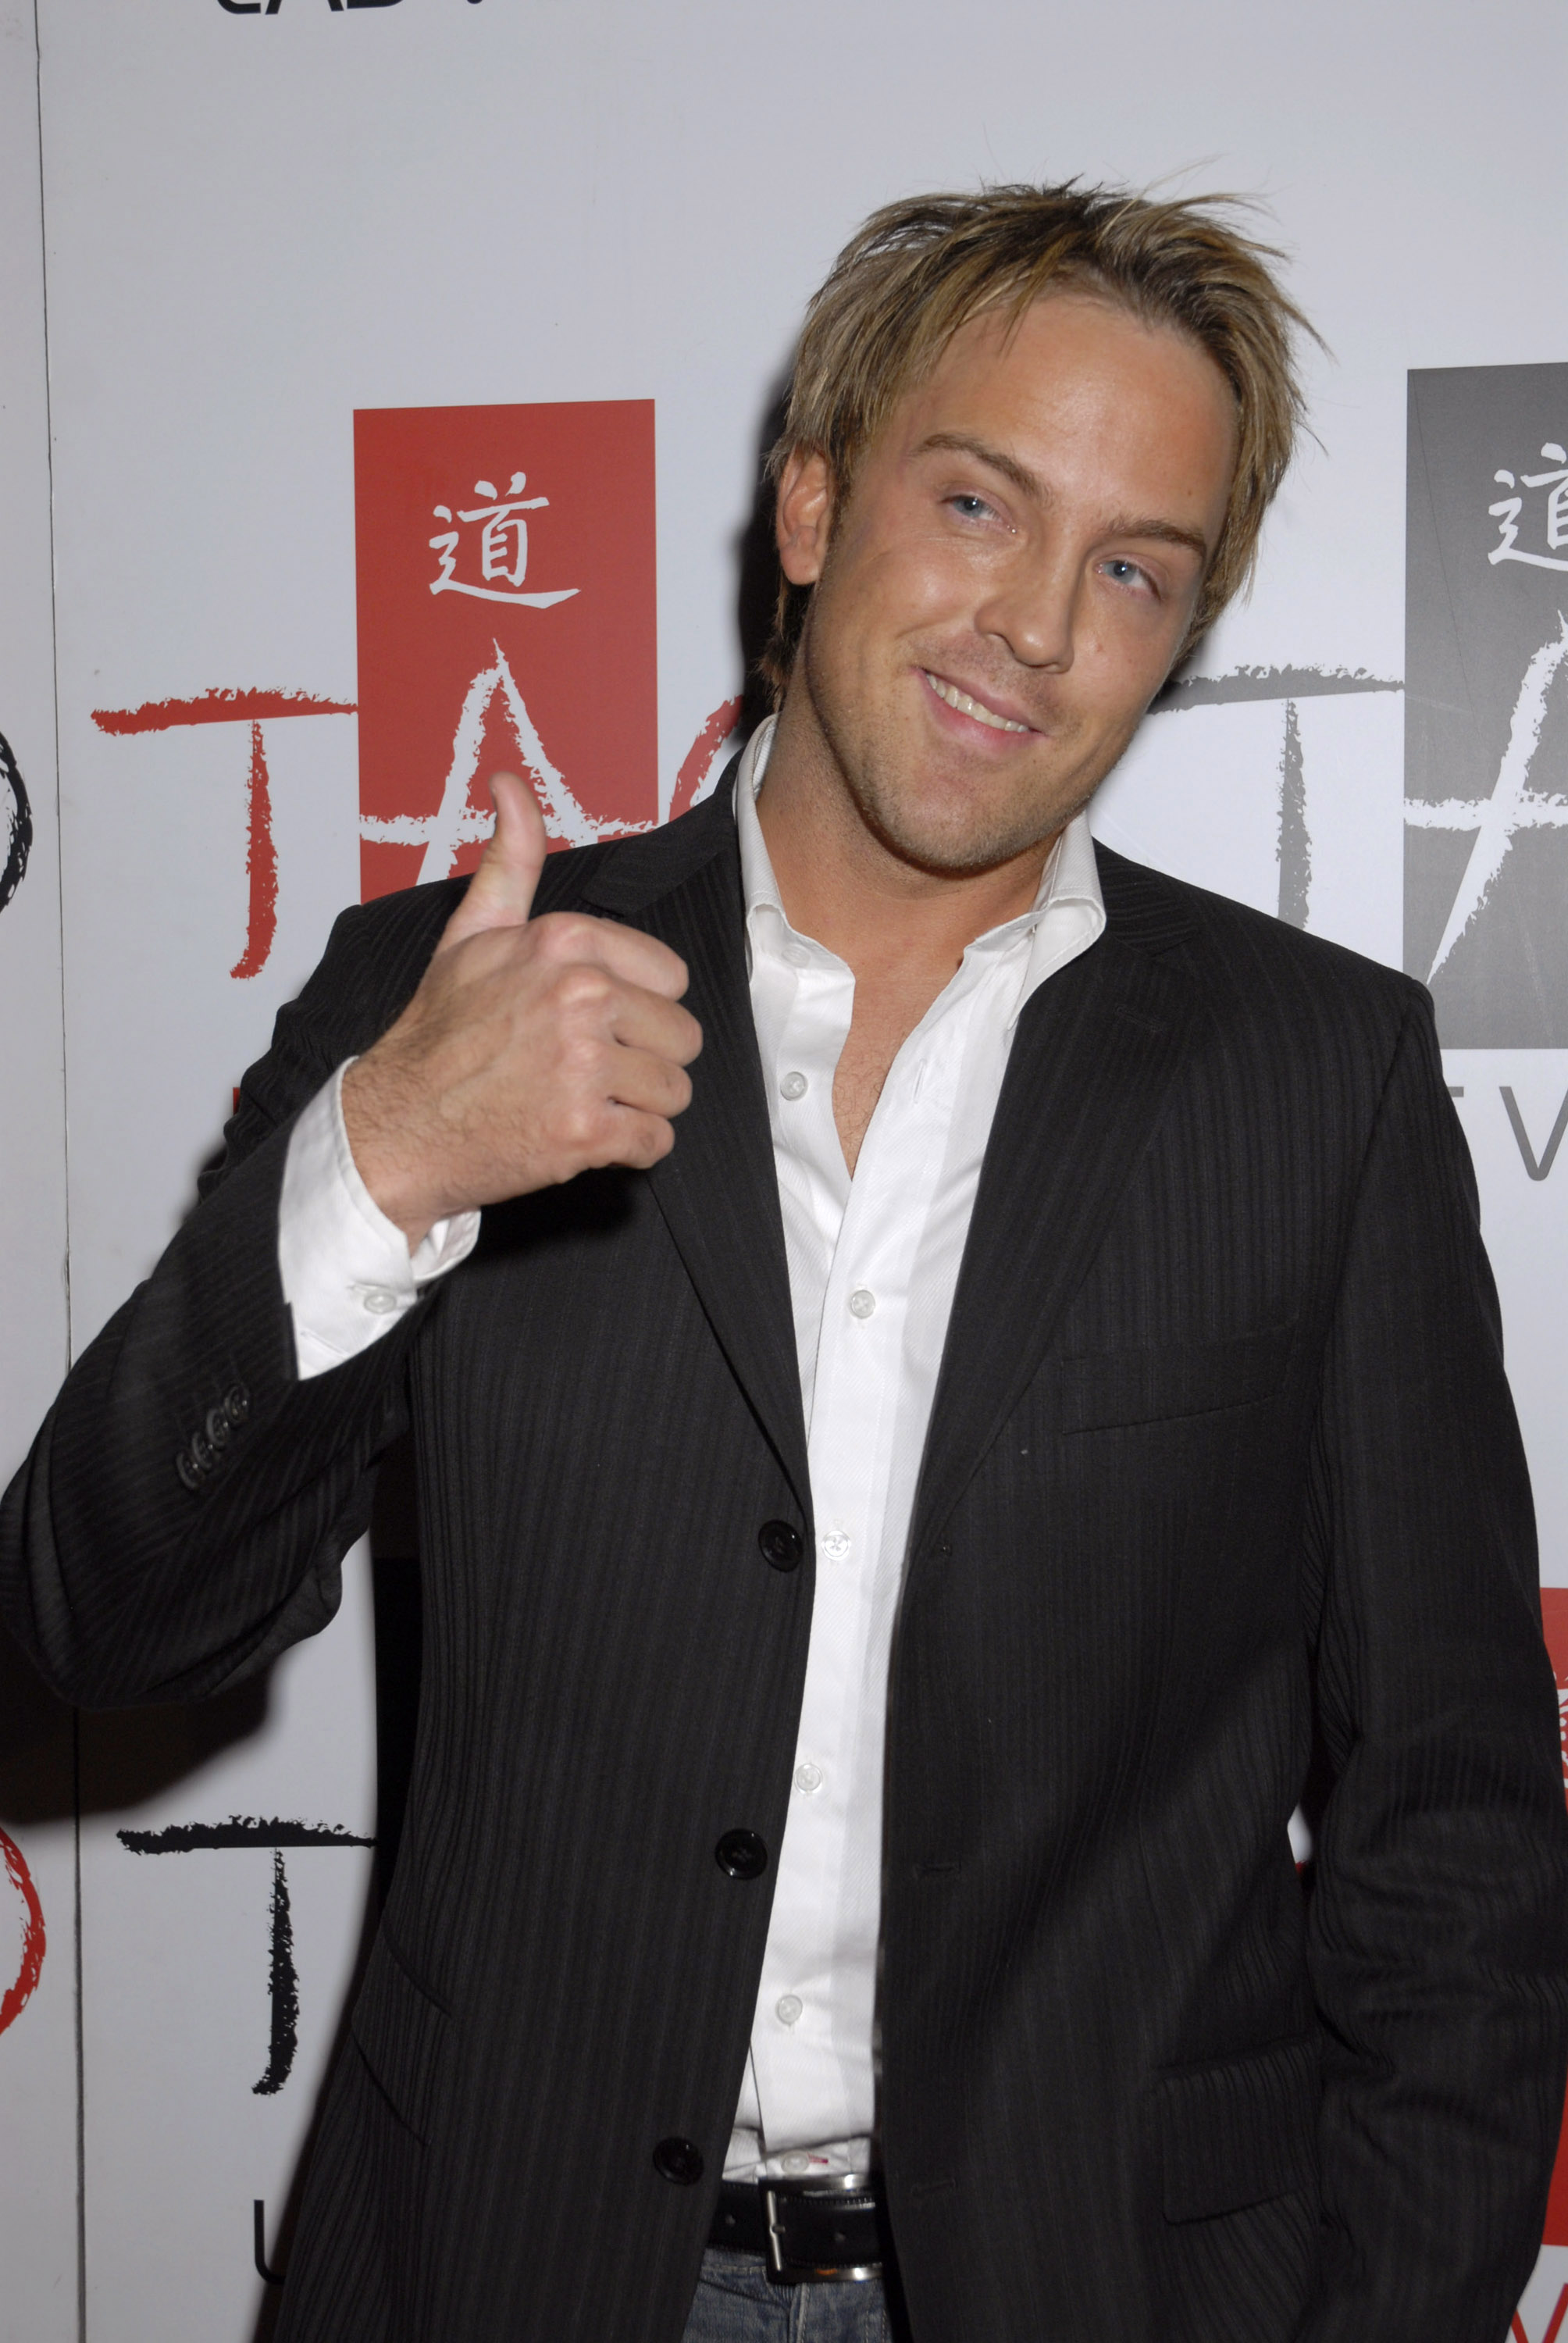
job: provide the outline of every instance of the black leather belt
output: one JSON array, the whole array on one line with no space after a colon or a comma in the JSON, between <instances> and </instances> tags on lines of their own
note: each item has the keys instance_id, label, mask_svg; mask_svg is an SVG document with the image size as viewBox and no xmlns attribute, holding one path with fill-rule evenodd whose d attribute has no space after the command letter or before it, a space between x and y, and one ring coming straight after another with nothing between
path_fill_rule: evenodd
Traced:
<instances>
[{"instance_id":1,"label":"black leather belt","mask_svg":"<svg viewBox=\"0 0 1568 2343\"><path fill-rule=\"evenodd\" d=\"M709 2241L714 2247L764 2256L771 2278L780 2283L856 2281L876 2278L890 2256L890 2237L880 2182L871 2175L852 2174L799 2181L722 2182Z\"/></svg>"}]
</instances>

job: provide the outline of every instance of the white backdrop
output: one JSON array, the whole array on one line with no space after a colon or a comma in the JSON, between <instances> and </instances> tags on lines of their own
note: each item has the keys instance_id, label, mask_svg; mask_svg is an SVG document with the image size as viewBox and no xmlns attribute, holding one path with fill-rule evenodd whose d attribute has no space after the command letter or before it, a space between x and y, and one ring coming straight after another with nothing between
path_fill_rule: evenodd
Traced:
<instances>
[{"instance_id":1,"label":"white backdrop","mask_svg":"<svg viewBox=\"0 0 1568 2343\"><path fill-rule=\"evenodd\" d=\"M177 1224L239 1077L360 884L356 717L322 713L264 725L276 861L276 940L258 974L234 976L247 933L248 720L106 730L95 715L245 690L357 702L354 410L652 399L657 447L658 779L664 805L704 719L738 689L737 547L751 508L758 437L805 298L864 212L916 187L1065 174L1255 191L1270 202L1297 294L1333 352L1308 360L1315 432L1271 523L1257 591L1199 651L1200 689L1151 719L1097 815L1107 841L1392 962L1403 955L1406 373L1566 359L1560 275L1568 167L1559 118L1568 34L1558 1L1326 0L1311 11L1246 0L1073 9L1026 0L826 0L529 5L518 0L36 0L42 97L30 0L0 0L0 723L26 776L37 830L30 870L0 922L5 1206L29 1240L5 1252L0 1467L17 1462L62 1364L65 1211L72 1342L89 1339ZM300 2013L292 2070L272 2091L274 1824L368 1837L376 1810L368 1565L357 1557L335 1627L214 1716L88 1721L82 1741L81 1886L85 2331L78 2328L70 1796L38 1793L9 1828L45 1889L48 1949L37 1990L0 2041L6 2190L0 2209L0 2333L33 2343L243 2343L266 2300L252 2262L252 2205L265 2200L269 2252L360 1936L369 1856L329 1843L283 1850ZM1449 1066L1479 1168L1541 1514L1544 1581L1568 1585L1568 1467L1562 1439L1568 1154L1532 1179L1500 1092L1507 1085L1539 1158L1568 1088L1568 1050L1464 1051ZM1568 2248L1548 2248L1521 2316L1537 2343L1568 2283ZM121 1836L208 1829L248 1816L246 1844L134 1853ZM60 868L56 892L51 606L58 688ZM45 289L52 437L54 601L44 391Z\"/></svg>"}]
</instances>

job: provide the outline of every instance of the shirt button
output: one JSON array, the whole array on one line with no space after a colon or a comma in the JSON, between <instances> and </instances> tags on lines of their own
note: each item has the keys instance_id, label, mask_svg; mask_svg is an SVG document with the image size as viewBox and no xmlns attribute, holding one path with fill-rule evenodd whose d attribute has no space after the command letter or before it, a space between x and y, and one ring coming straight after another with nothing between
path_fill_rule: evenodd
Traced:
<instances>
[{"instance_id":1,"label":"shirt button","mask_svg":"<svg viewBox=\"0 0 1568 2343\"><path fill-rule=\"evenodd\" d=\"M850 1553L852 1542L849 1534L841 1530L835 1530L824 1534L819 1540L820 1550L827 1559L835 1563L843 1562Z\"/></svg>"},{"instance_id":2,"label":"shirt button","mask_svg":"<svg viewBox=\"0 0 1568 2343\"><path fill-rule=\"evenodd\" d=\"M810 2159L808 2154L797 2151L785 2154L781 2159L783 2169L787 2175L793 2177L807 2173L810 2167Z\"/></svg>"},{"instance_id":3,"label":"shirt button","mask_svg":"<svg viewBox=\"0 0 1568 2343\"><path fill-rule=\"evenodd\" d=\"M776 2005L776 2015L781 2024L787 2026L793 2026L803 2014L804 2004L799 1997L792 1994L786 1994L779 1998Z\"/></svg>"},{"instance_id":4,"label":"shirt button","mask_svg":"<svg viewBox=\"0 0 1568 2343\"><path fill-rule=\"evenodd\" d=\"M869 1290L862 1287L853 1290L849 1296L849 1309L857 1319L866 1320L874 1314L877 1307L876 1296Z\"/></svg>"},{"instance_id":5,"label":"shirt button","mask_svg":"<svg viewBox=\"0 0 1568 2343\"><path fill-rule=\"evenodd\" d=\"M378 1286L365 1288L362 1293L363 1307L369 1312L378 1315L390 1314L398 1307L397 1294L389 1289Z\"/></svg>"},{"instance_id":6,"label":"shirt button","mask_svg":"<svg viewBox=\"0 0 1568 2343\"><path fill-rule=\"evenodd\" d=\"M825 1777L822 1768L809 1761L803 1761L797 1766L793 1777L794 1785L798 1790L808 1795L812 1795L819 1789Z\"/></svg>"},{"instance_id":7,"label":"shirt button","mask_svg":"<svg viewBox=\"0 0 1568 2343\"><path fill-rule=\"evenodd\" d=\"M799 1071L791 1071L784 1076L779 1084L780 1092L785 1099L793 1101L805 1095L809 1088L808 1078Z\"/></svg>"}]
</instances>

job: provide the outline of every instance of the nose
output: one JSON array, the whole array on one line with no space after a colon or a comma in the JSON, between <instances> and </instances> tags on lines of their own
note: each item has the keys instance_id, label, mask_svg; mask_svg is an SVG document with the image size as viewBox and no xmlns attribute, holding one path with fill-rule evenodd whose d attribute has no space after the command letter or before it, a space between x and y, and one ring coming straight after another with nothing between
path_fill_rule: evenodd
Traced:
<instances>
[{"instance_id":1,"label":"nose","mask_svg":"<svg viewBox=\"0 0 1568 2343\"><path fill-rule=\"evenodd\" d=\"M1000 578L995 578L976 614L978 630L1000 639L1021 665L1064 673L1073 662L1075 623L1080 581L1078 568L1062 548L1030 547Z\"/></svg>"}]
</instances>

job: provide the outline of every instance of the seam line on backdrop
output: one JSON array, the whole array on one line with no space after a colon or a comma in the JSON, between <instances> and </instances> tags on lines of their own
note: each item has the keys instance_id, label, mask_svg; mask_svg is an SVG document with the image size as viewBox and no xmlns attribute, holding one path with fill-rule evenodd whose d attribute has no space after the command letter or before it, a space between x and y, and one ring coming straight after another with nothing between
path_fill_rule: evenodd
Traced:
<instances>
[{"instance_id":1,"label":"seam line on backdrop","mask_svg":"<svg viewBox=\"0 0 1568 2343\"><path fill-rule=\"evenodd\" d=\"M85 2177L85 2027L84 2023L81 1840L81 1710L72 1711L72 1776L74 1819L74 1960L75 2046L77 2082L76 2110L77 2207L77 2312L78 2343L86 2343Z\"/></svg>"},{"instance_id":2,"label":"seam line on backdrop","mask_svg":"<svg viewBox=\"0 0 1568 2343\"><path fill-rule=\"evenodd\" d=\"M38 176L46 478L48 487L49 582L54 727L54 760L63 1126L64 1253L63 1264L66 1366L72 1357L71 1225L69 1077L65 1013L63 829L60 744L60 688L53 447L52 385L44 131L41 0L33 0ZM73 1757L74 2037L76 2096L75 2151L76 2175L76 2298L78 2343L87 2343L85 2124L85 2036L83 1997L80 1758L80 1711L73 1711Z\"/></svg>"}]
</instances>

